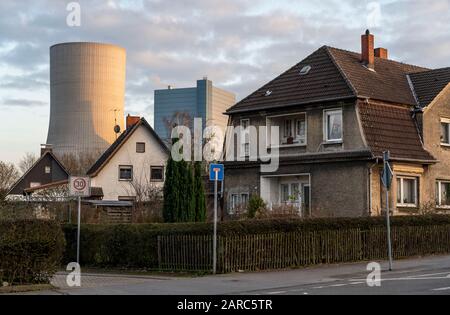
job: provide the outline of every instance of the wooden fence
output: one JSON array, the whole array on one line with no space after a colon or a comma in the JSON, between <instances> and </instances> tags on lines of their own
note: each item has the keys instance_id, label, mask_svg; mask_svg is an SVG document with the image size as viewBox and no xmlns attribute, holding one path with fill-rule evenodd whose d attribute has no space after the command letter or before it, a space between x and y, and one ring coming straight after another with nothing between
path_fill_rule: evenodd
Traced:
<instances>
[{"instance_id":1,"label":"wooden fence","mask_svg":"<svg viewBox=\"0 0 450 315\"><path fill-rule=\"evenodd\" d=\"M233 272L241 270L252 271L256 270L279 269L321 264L327 264L386 259L387 251L386 230L382 226L368 230L353 229L314 231L228 236L218 236L218 271L224 273ZM160 270L183 271L210 271L212 267L212 235L201 236L185 235L166 235L158 237L158 254L159 266ZM404 258L413 256L450 253L450 225L445 225L435 226L415 226L393 227L392 231L393 249L394 258Z\"/></svg>"}]
</instances>

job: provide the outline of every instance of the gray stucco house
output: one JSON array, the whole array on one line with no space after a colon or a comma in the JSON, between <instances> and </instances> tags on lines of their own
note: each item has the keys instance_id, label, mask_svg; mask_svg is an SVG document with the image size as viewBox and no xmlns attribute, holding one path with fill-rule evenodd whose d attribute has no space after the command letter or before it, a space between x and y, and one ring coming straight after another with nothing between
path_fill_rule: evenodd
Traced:
<instances>
[{"instance_id":1,"label":"gray stucco house","mask_svg":"<svg viewBox=\"0 0 450 315\"><path fill-rule=\"evenodd\" d=\"M395 215L418 213L429 205L445 213L450 205L450 68L433 70L389 60L387 49L374 47L374 37L368 30L361 38L361 53L324 46L229 109L229 125L245 129L249 126L279 126L280 134L279 138L280 166L276 172L265 173L260 170L261 160L226 162L224 201L227 212L232 213L246 204L252 194L260 195L270 208L289 206L297 209L302 216L321 217L351 217L380 215L385 208L386 203L380 178L383 151L390 150L394 177L390 203ZM244 155L248 155L247 148L251 144L242 142L235 145L243 148ZM275 149L268 143L268 151Z\"/></svg>"}]
</instances>

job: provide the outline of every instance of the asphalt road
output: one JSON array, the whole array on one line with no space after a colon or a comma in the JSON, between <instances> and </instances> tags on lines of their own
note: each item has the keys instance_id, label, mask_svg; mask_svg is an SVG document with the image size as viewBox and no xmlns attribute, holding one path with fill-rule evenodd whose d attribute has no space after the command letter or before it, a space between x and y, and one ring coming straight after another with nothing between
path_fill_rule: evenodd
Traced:
<instances>
[{"instance_id":1,"label":"asphalt road","mask_svg":"<svg viewBox=\"0 0 450 315\"><path fill-rule=\"evenodd\" d=\"M450 256L443 256L398 261L394 262L394 271L386 271L387 262L380 262L382 269L381 273L380 286L369 287L366 280L370 271L367 271L367 263L347 264L315 267L293 270L246 273L190 278L150 276L134 276L107 274L82 274L82 286L78 288L69 288L66 284L66 274L60 272L53 281L53 285L58 286L58 290L33 293L38 294L98 295L113 294L125 295L136 294L150 295L154 294L173 295L326 295L381 295L385 294L430 295L450 295Z\"/></svg>"}]
</instances>

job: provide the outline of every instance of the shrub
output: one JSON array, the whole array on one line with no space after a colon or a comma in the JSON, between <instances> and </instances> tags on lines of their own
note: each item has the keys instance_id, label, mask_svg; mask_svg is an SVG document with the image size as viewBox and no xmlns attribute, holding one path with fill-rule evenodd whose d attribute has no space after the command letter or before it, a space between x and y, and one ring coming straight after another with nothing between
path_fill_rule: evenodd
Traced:
<instances>
[{"instance_id":1,"label":"shrub","mask_svg":"<svg viewBox=\"0 0 450 315\"><path fill-rule=\"evenodd\" d=\"M0 283L5 282L12 284L37 284L48 283L60 265L61 260L64 250L65 242L61 227L56 222L40 220L5 220L0 222Z\"/></svg>"},{"instance_id":2,"label":"shrub","mask_svg":"<svg viewBox=\"0 0 450 315\"><path fill-rule=\"evenodd\" d=\"M249 201L247 211L249 219L250 218L255 218L259 212L265 211L263 210L266 209L266 205L262 198L260 196L253 194L255 195L252 195Z\"/></svg>"},{"instance_id":3,"label":"shrub","mask_svg":"<svg viewBox=\"0 0 450 315\"><path fill-rule=\"evenodd\" d=\"M175 224L143 224L121 225L82 225L81 236L81 248L80 257L82 265L108 267L158 269L158 235L211 235L213 231L213 225L209 223L177 223ZM223 222L218 225L218 234L224 236L258 234L267 234L280 232L338 230L349 228L358 228L362 230L368 230L374 227L385 227L385 217L365 217L363 218L301 219L269 219ZM391 221L393 226L417 226L450 225L450 216L442 215L393 217ZM65 258L65 264L75 260L76 250L76 226L71 225L64 227L67 243Z\"/></svg>"}]
</instances>

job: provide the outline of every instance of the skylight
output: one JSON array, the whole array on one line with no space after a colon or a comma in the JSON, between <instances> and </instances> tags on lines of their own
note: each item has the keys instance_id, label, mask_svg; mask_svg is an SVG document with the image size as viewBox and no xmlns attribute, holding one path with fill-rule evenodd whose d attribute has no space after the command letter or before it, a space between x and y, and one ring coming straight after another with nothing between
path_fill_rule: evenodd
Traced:
<instances>
[{"instance_id":1,"label":"skylight","mask_svg":"<svg viewBox=\"0 0 450 315\"><path fill-rule=\"evenodd\" d=\"M301 69L300 74L301 75L307 75L309 73L312 68L310 65L306 65L308 66L305 66Z\"/></svg>"},{"instance_id":2,"label":"skylight","mask_svg":"<svg viewBox=\"0 0 450 315\"><path fill-rule=\"evenodd\" d=\"M272 92L271 90L267 90L265 93L265 96L269 96L273 93Z\"/></svg>"}]
</instances>

